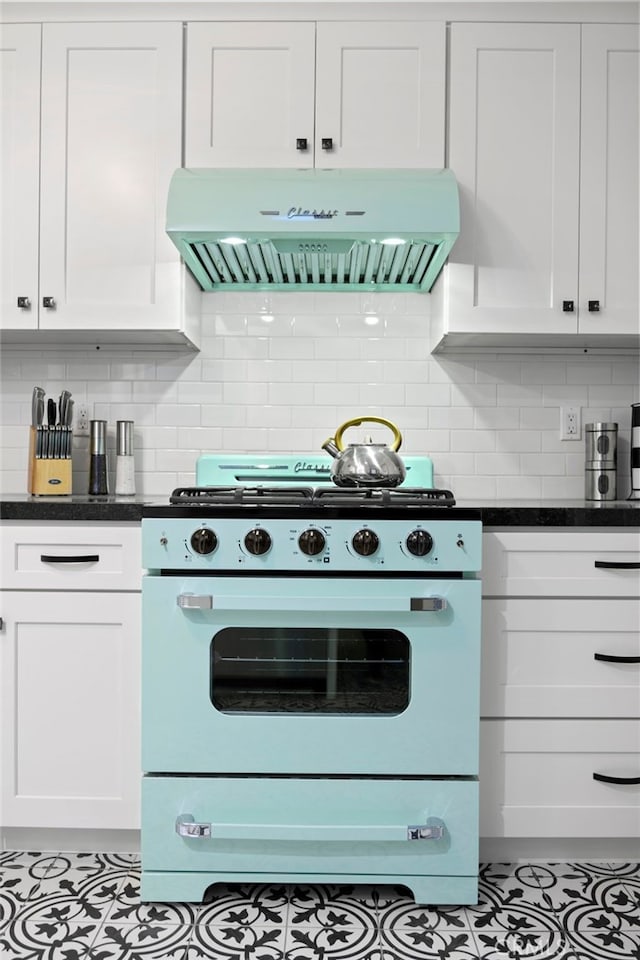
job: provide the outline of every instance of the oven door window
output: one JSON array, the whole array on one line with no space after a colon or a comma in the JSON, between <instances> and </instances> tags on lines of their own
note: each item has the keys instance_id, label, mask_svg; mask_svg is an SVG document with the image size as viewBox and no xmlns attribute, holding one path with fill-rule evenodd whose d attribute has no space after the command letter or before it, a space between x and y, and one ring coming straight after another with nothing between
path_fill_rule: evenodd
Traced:
<instances>
[{"instance_id":1,"label":"oven door window","mask_svg":"<svg viewBox=\"0 0 640 960\"><path fill-rule=\"evenodd\" d=\"M394 629L248 628L224 628L213 637L210 650L210 697L215 708L224 714L261 713L271 714L382 715L398 715L408 707L410 692L410 643L405 635Z\"/></svg>"}]
</instances>

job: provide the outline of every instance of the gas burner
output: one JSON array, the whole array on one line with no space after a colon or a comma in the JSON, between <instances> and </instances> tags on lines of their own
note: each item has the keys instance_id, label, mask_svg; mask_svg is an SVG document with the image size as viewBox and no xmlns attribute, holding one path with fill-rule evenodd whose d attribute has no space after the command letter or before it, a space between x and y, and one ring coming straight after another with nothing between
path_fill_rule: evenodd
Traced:
<instances>
[{"instance_id":1,"label":"gas burner","mask_svg":"<svg viewBox=\"0 0 640 960\"><path fill-rule=\"evenodd\" d=\"M365 506L431 506L450 507L455 505L455 499L451 491L431 488L365 488L351 487L349 488L321 488L314 491L313 501L330 505L345 505L361 504Z\"/></svg>"},{"instance_id":2,"label":"gas burner","mask_svg":"<svg viewBox=\"0 0 640 960\"><path fill-rule=\"evenodd\" d=\"M171 504L208 507L213 505L218 506L251 506L267 504L290 505L306 505L313 499L313 492L312 488L256 487L233 486L229 487L211 486L197 486L176 488L168 499Z\"/></svg>"}]
</instances>

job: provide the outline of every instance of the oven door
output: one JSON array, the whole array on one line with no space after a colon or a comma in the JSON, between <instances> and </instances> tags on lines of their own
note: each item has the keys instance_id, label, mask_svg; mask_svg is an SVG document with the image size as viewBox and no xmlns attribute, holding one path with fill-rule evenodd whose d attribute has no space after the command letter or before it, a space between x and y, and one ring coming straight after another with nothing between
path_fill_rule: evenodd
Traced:
<instances>
[{"instance_id":1,"label":"oven door","mask_svg":"<svg viewBox=\"0 0 640 960\"><path fill-rule=\"evenodd\" d=\"M473 776L477 774L480 625L480 581L456 579L433 580L269 577L185 577L179 576L145 576L143 583L143 765L145 772Z\"/></svg>"}]
</instances>

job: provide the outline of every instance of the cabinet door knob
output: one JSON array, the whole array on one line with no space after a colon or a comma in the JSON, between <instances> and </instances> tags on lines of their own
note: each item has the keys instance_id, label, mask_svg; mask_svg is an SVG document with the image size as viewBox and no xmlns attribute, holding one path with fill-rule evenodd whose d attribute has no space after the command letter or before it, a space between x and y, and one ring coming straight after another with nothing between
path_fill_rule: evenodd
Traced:
<instances>
[{"instance_id":1,"label":"cabinet door knob","mask_svg":"<svg viewBox=\"0 0 640 960\"><path fill-rule=\"evenodd\" d=\"M562 306L563 312L571 313L574 312L574 300L564 300Z\"/></svg>"},{"instance_id":2,"label":"cabinet door knob","mask_svg":"<svg viewBox=\"0 0 640 960\"><path fill-rule=\"evenodd\" d=\"M296 138L296 149L299 151L306 151L308 148L308 138Z\"/></svg>"},{"instance_id":3,"label":"cabinet door knob","mask_svg":"<svg viewBox=\"0 0 640 960\"><path fill-rule=\"evenodd\" d=\"M29 297L21 296L17 296L17 307L21 309L30 309L31 305L31 301L30 301Z\"/></svg>"},{"instance_id":4,"label":"cabinet door knob","mask_svg":"<svg viewBox=\"0 0 640 960\"><path fill-rule=\"evenodd\" d=\"M333 150L333 142L332 138L321 138L321 145L323 150L328 151Z\"/></svg>"},{"instance_id":5,"label":"cabinet door knob","mask_svg":"<svg viewBox=\"0 0 640 960\"><path fill-rule=\"evenodd\" d=\"M588 312L600 312L600 300L588 300Z\"/></svg>"},{"instance_id":6,"label":"cabinet door knob","mask_svg":"<svg viewBox=\"0 0 640 960\"><path fill-rule=\"evenodd\" d=\"M48 296L44 296L42 300L42 304L44 308L51 309L55 309L56 305L55 298Z\"/></svg>"}]
</instances>

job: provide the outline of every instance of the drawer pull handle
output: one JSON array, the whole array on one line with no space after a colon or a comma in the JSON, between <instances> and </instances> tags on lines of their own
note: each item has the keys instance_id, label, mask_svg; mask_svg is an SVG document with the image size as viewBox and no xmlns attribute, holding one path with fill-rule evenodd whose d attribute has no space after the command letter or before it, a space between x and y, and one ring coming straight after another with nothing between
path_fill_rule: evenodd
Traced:
<instances>
[{"instance_id":1,"label":"drawer pull handle","mask_svg":"<svg viewBox=\"0 0 640 960\"><path fill-rule=\"evenodd\" d=\"M640 562L636 561L600 561L596 560L593 565L597 568L612 569L640 569Z\"/></svg>"},{"instance_id":2,"label":"drawer pull handle","mask_svg":"<svg viewBox=\"0 0 640 960\"><path fill-rule=\"evenodd\" d=\"M605 775L594 772L593 775L593 779L602 782L616 784L623 784L640 785L640 776L636 777L617 777Z\"/></svg>"},{"instance_id":3,"label":"drawer pull handle","mask_svg":"<svg viewBox=\"0 0 640 960\"><path fill-rule=\"evenodd\" d=\"M89 555L68 556L40 555L41 562L50 563L83 563L98 562L100 558L98 554L91 554Z\"/></svg>"},{"instance_id":4,"label":"drawer pull handle","mask_svg":"<svg viewBox=\"0 0 640 960\"><path fill-rule=\"evenodd\" d=\"M362 825L300 824L296 825L265 823L220 823L196 822L192 814L181 814L175 820L175 830L178 835L186 838L205 839L263 841L300 841L315 840L345 842L359 841L363 842L416 841L440 840L445 837L446 825L433 817L431 822L415 825Z\"/></svg>"},{"instance_id":5,"label":"drawer pull handle","mask_svg":"<svg viewBox=\"0 0 640 960\"><path fill-rule=\"evenodd\" d=\"M640 663L640 656L621 656L596 653L594 655L594 659L598 661L616 663Z\"/></svg>"}]
</instances>

